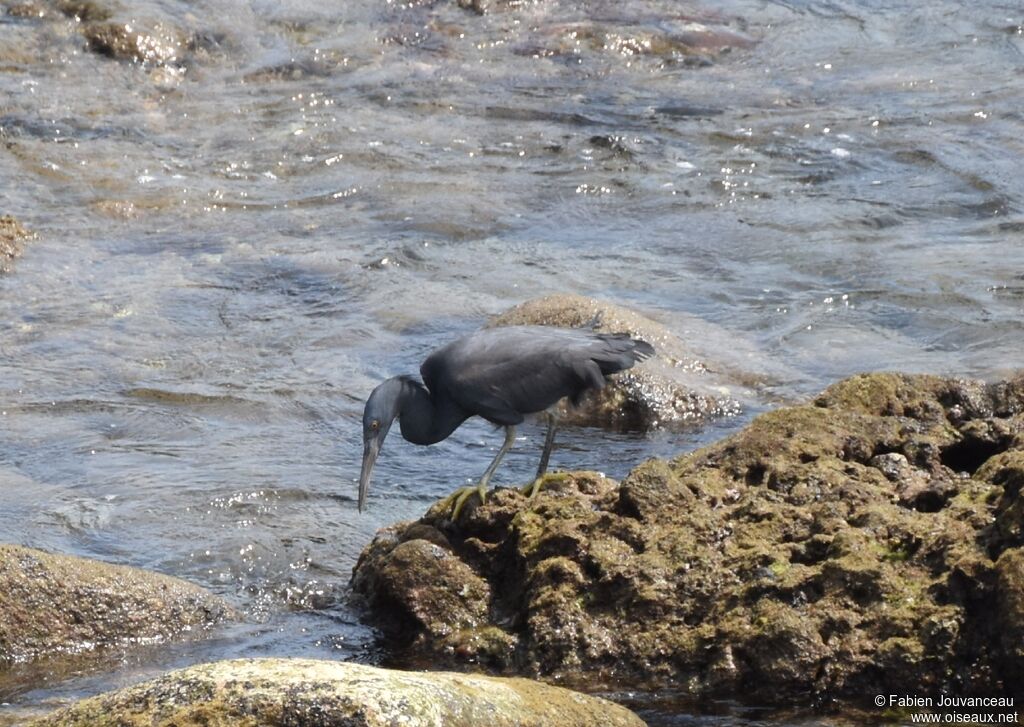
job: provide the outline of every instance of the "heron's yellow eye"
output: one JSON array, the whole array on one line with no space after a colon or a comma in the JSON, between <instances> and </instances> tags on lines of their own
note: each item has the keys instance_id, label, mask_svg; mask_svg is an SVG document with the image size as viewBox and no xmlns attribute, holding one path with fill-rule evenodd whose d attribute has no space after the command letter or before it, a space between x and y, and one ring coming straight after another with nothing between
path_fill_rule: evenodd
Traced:
<instances>
[{"instance_id":1,"label":"heron's yellow eye","mask_svg":"<svg viewBox=\"0 0 1024 727\"><path fill-rule=\"evenodd\" d=\"M375 431L379 430L380 426L380 422L377 420L373 420L370 425L371 429Z\"/></svg>"}]
</instances>

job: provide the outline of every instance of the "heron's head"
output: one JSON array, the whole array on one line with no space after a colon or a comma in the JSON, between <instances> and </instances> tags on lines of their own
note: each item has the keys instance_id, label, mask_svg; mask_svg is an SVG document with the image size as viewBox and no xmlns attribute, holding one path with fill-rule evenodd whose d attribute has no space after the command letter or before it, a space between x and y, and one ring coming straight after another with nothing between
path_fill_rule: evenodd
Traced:
<instances>
[{"instance_id":1,"label":"heron's head","mask_svg":"<svg viewBox=\"0 0 1024 727\"><path fill-rule=\"evenodd\" d=\"M400 401L404 384L400 376L385 381L373 390L367 400L363 416L363 435L364 447L358 494L358 508L360 512L364 509L369 488L372 470L384 440L393 422L400 414Z\"/></svg>"}]
</instances>

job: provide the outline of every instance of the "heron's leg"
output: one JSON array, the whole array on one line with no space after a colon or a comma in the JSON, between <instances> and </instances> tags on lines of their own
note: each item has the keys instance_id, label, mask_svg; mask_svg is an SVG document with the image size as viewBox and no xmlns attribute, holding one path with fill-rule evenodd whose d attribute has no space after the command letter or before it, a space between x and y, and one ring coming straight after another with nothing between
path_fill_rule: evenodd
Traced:
<instances>
[{"instance_id":1,"label":"heron's leg","mask_svg":"<svg viewBox=\"0 0 1024 727\"><path fill-rule=\"evenodd\" d=\"M542 478L546 472L550 457L553 447L555 434L558 422L556 417L552 414L548 414L548 428L546 434L545 442L537 472L536 479Z\"/></svg>"},{"instance_id":2,"label":"heron's leg","mask_svg":"<svg viewBox=\"0 0 1024 727\"><path fill-rule=\"evenodd\" d=\"M548 413L548 427L546 435L545 442L535 480L530 484L523 488L522 492L532 499L540 491L550 458L551 452L553 448L555 432L557 427L557 417L553 414Z\"/></svg>"},{"instance_id":3,"label":"heron's leg","mask_svg":"<svg viewBox=\"0 0 1024 727\"><path fill-rule=\"evenodd\" d=\"M482 496L491 478L505 455L513 446L515 439L515 426L507 426L504 441L491 464L485 472L478 486Z\"/></svg>"},{"instance_id":4,"label":"heron's leg","mask_svg":"<svg viewBox=\"0 0 1024 727\"><path fill-rule=\"evenodd\" d=\"M505 431L505 440L476 487L471 486L459 488L442 502L444 508L453 503L452 520L457 520L459 514L467 499L474 493L478 494L482 505L486 500L486 490L490 480L505 455L513 446L515 439L515 426L506 426Z\"/></svg>"}]
</instances>

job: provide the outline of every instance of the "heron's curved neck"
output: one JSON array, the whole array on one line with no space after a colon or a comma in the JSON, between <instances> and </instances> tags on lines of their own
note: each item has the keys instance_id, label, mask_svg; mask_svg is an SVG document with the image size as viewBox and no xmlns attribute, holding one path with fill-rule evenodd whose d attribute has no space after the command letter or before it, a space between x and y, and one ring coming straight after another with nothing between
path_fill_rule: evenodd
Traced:
<instances>
[{"instance_id":1,"label":"heron's curved neck","mask_svg":"<svg viewBox=\"0 0 1024 727\"><path fill-rule=\"evenodd\" d=\"M448 399L434 396L418 381L407 379L404 383L399 402L399 419L402 436L411 443L426 445L433 444L446 438L468 418L469 414Z\"/></svg>"}]
</instances>

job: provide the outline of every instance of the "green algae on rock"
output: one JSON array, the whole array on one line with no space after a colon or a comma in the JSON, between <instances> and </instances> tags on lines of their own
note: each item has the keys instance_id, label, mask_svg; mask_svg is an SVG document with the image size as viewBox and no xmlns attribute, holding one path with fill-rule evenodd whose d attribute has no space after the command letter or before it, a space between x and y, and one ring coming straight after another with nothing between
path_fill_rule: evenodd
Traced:
<instances>
[{"instance_id":1,"label":"green algae on rock","mask_svg":"<svg viewBox=\"0 0 1024 727\"><path fill-rule=\"evenodd\" d=\"M831 387L811 403L763 414L737 435L669 462L653 460L636 467L620 484L593 473L569 473L551 479L532 506L515 490L499 490L452 525L437 507L416 523L389 527L365 550L354 571L353 583L395 649L411 658L483 663L501 672L682 689L696 695L747 696L774 703L860 698L913 684L923 693L943 689L965 694L1010 694L1024 674L1024 566L1020 486L1024 480L1024 376L999 384L926 376L873 374L852 377ZM420 552L415 579L400 569L410 552ZM471 594L452 620L447 615L461 592Z\"/></svg>"},{"instance_id":2,"label":"green algae on rock","mask_svg":"<svg viewBox=\"0 0 1024 727\"><path fill-rule=\"evenodd\" d=\"M32 727L98 727L140 725L175 725L179 727L286 727L294 725L317 725L321 727L382 727L401 724L407 727L539 727L558 724L562 727L641 727L644 723L630 711L611 702L524 679L506 679L466 674L393 671L359 664L301 659L230 660L185 668L123 690L90 698L31 723Z\"/></svg>"},{"instance_id":3,"label":"green algae on rock","mask_svg":"<svg viewBox=\"0 0 1024 727\"><path fill-rule=\"evenodd\" d=\"M627 332L654 345L656 353L652 359L614 377L602 391L591 393L580 407L563 409L561 416L564 421L578 425L637 430L699 422L708 418L739 413L740 405L730 394L731 387L710 373L707 366L694 355L677 336L664 326L627 308L577 295L551 295L522 303L492 320L489 326L528 325L546 325L570 328L593 326L594 330L605 333Z\"/></svg>"},{"instance_id":4,"label":"green algae on rock","mask_svg":"<svg viewBox=\"0 0 1024 727\"><path fill-rule=\"evenodd\" d=\"M15 545L0 545L0 661L0 666L53 654L82 652L99 647L165 640L197 633L235 614L226 603L203 588L169 576L65 555L57 555Z\"/></svg>"},{"instance_id":5,"label":"green algae on rock","mask_svg":"<svg viewBox=\"0 0 1024 727\"><path fill-rule=\"evenodd\" d=\"M7 273L11 271L13 261L20 256L24 248L24 241L33 235L15 218L9 215L1 215L0 220L0 273Z\"/></svg>"}]
</instances>

